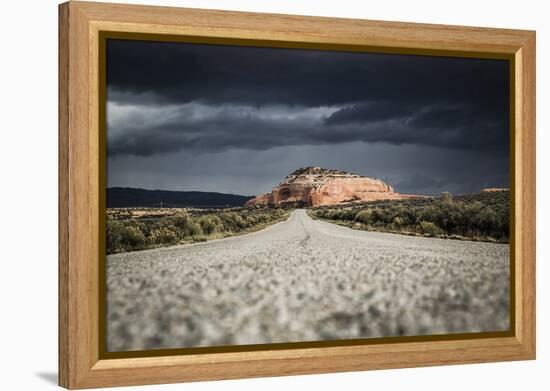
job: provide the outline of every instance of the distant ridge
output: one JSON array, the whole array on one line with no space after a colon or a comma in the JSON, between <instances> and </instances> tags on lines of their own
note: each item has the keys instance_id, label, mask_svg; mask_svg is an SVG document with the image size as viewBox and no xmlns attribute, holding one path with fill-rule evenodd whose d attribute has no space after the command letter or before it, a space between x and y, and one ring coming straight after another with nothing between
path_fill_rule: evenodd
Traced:
<instances>
[{"instance_id":1,"label":"distant ridge","mask_svg":"<svg viewBox=\"0 0 550 391\"><path fill-rule=\"evenodd\" d=\"M106 203L108 208L141 207L195 207L199 208L236 207L241 206L254 197L213 192L189 191L181 191L151 190L135 188L112 187L107 189Z\"/></svg>"}]
</instances>

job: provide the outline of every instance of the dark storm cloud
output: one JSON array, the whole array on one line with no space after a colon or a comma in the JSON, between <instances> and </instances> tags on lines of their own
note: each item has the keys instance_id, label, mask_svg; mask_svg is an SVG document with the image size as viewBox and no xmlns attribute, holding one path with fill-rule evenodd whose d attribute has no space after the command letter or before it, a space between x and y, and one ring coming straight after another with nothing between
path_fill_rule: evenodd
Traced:
<instances>
[{"instance_id":1,"label":"dark storm cloud","mask_svg":"<svg viewBox=\"0 0 550 391\"><path fill-rule=\"evenodd\" d=\"M200 161L205 168L204 156L217 156L218 165L238 151L243 162L233 161L234 166L248 166L247 157L254 155L258 162L276 150L280 158L270 155L274 162L283 159L283 151L288 150L304 158L284 156L289 165L335 165L346 170L345 158L350 145L373 146L392 152L391 158L397 165L388 176L401 190L435 192L447 188L468 191L484 184L494 186L507 185L509 86L509 62L496 60L242 47L115 40L109 40L107 47L108 151L111 178L128 185L121 167L116 161L131 161L137 178L153 165L158 169L146 176L152 185L163 177L169 183L163 161L182 169L172 158L179 155L181 162ZM405 161L404 154L419 150L430 151L440 157L437 163L425 162L422 171L412 170L412 156ZM370 173L374 160L352 168L362 174L387 175L383 164L376 173ZM259 178L266 168L257 163L246 178ZM245 180L232 177L232 181L244 180L243 193L254 194L258 189ZM210 174L201 174L229 186L212 165ZM342 155L343 160L331 160L331 154ZM428 170L429 164L437 164L437 171ZM453 156L454 162L446 161L441 156Z\"/></svg>"},{"instance_id":2,"label":"dark storm cloud","mask_svg":"<svg viewBox=\"0 0 550 391\"><path fill-rule=\"evenodd\" d=\"M507 152L508 140L506 133L508 122L506 115L502 110L484 110L469 102L454 104L437 104L424 106L412 104L394 107L394 103L389 101L355 105L346 107L334 113L325 120L328 130L337 129L337 125L346 126L363 134L363 138L356 137L365 141L384 142L395 144L416 144L438 146L448 148L464 148ZM370 124L369 131L364 128Z\"/></svg>"},{"instance_id":3,"label":"dark storm cloud","mask_svg":"<svg viewBox=\"0 0 550 391\"><path fill-rule=\"evenodd\" d=\"M262 108L230 106L220 110L210 106L189 104L172 109L166 119L166 111L149 113L149 121L141 124L120 124L111 126L113 135L109 140L109 152L111 156L126 155L149 156L159 153L175 152L184 149L196 152L219 151L234 148L257 150L266 150L277 146L296 145L338 144L357 141L386 143L398 145L405 144L414 144L454 149L474 149L503 154L507 151L507 136L502 134L506 127L504 122L468 107L431 106L420 108L411 105L398 114L393 110L384 111L389 105L373 105L380 110L374 110L370 104L347 107L327 115L318 112L307 115L307 109L302 109L306 114L293 119L294 111L301 109L279 108L280 115L270 117L269 112L276 109L268 107ZM196 111L206 113L198 117Z\"/></svg>"},{"instance_id":4,"label":"dark storm cloud","mask_svg":"<svg viewBox=\"0 0 550 391\"><path fill-rule=\"evenodd\" d=\"M184 147L199 150L212 150L237 146L252 149L267 149L274 146L359 141L437 145L449 148L483 148L506 147L507 139L501 135L507 127L507 63L503 61L395 55L201 45L113 40L108 43L108 101L123 105L149 106L198 102L211 107L227 103L255 108L276 105L307 108L325 106L340 109L323 118L304 119L300 122L256 117L253 111L246 117L233 115L230 110L203 121L188 120L183 116L113 140L110 150L113 155L124 154L146 155L176 151ZM150 137L150 131L155 131L154 141Z\"/></svg>"},{"instance_id":5,"label":"dark storm cloud","mask_svg":"<svg viewBox=\"0 0 550 391\"><path fill-rule=\"evenodd\" d=\"M482 105L496 101L507 104L507 100L502 98L508 87L507 61L436 57L268 48L263 48L110 40L107 49L108 70L107 81L113 100L154 103L201 101L214 104L228 102L256 105L283 103L289 105L319 106L324 105L341 105L350 102L390 100L395 104L443 103L461 101Z\"/></svg>"},{"instance_id":6,"label":"dark storm cloud","mask_svg":"<svg viewBox=\"0 0 550 391\"><path fill-rule=\"evenodd\" d=\"M158 153L173 152L183 149L196 152L208 152L239 148L258 150L264 150L284 145L322 144L323 128L321 123L317 123L315 114L296 113L285 108L279 109L279 115L274 117L274 108L262 110L245 106L233 106L218 108L196 104L189 104L182 106L178 106L170 110L153 111L148 113L148 123L137 123L127 126L126 121L110 125L113 133L109 140L109 156L125 155L150 156ZM116 106L111 106L110 110L117 110Z\"/></svg>"}]
</instances>

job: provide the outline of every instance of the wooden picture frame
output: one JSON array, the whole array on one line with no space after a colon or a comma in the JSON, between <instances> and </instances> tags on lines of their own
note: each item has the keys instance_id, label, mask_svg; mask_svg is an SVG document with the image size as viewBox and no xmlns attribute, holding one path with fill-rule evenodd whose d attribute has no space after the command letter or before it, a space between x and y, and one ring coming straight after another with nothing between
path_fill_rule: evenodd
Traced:
<instances>
[{"instance_id":1,"label":"wooden picture frame","mask_svg":"<svg viewBox=\"0 0 550 391\"><path fill-rule=\"evenodd\" d=\"M531 359L535 359L535 32L530 31L266 14L69 1L59 6L59 384L69 389L304 374ZM98 260L101 256L101 196L104 149L101 122L106 114L100 104L100 67L101 35L105 32L124 34L155 34L165 40L176 39L209 42L292 47L309 47L381 52L507 58L513 63L510 119L513 151L511 155L513 230L512 234L513 330L505 336L469 339L461 338L379 341L374 343L243 351L211 352L165 356L105 358L100 353L100 296L102 269Z\"/></svg>"}]
</instances>

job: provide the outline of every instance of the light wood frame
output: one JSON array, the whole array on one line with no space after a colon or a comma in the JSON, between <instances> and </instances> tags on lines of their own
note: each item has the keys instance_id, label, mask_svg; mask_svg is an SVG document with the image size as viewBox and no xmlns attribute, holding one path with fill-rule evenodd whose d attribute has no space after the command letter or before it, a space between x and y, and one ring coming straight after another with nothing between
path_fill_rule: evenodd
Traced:
<instances>
[{"instance_id":1,"label":"light wood frame","mask_svg":"<svg viewBox=\"0 0 550 391\"><path fill-rule=\"evenodd\" d=\"M535 34L530 31L281 15L82 2L70 2L59 5L59 384L69 389L301 374L529 359L535 359ZM99 292L100 226L101 150L98 57L100 33L104 31L190 37L209 40L234 40L300 47L343 47L363 50L425 54L454 54L473 57L507 57L513 62L511 123L514 152L511 156L513 229L512 263L514 324L510 337L364 344L359 345L193 354L165 356L103 359L99 351Z\"/></svg>"}]
</instances>

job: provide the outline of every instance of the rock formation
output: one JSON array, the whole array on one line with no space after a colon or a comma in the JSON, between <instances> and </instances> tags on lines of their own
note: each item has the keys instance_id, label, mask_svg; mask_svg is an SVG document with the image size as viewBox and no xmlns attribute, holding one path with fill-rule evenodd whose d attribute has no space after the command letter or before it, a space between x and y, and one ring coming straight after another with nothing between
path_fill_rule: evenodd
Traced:
<instances>
[{"instance_id":1,"label":"rock formation","mask_svg":"<svg viewBox=\"0 0 550 391\"><path fill-rule=\"evenodd\" d=\"M300 168L289 175L269 193L260 195L248 201L245 205L260 205L264 204L273 205L296 202L309 206L330 205L348 202L356 202L390 199L400 199L414 197L409 195L404 195L394 192L393 188L381 180L362 176L343 171L326 169L319 167Z\"/></svg>"}]
</instances>

